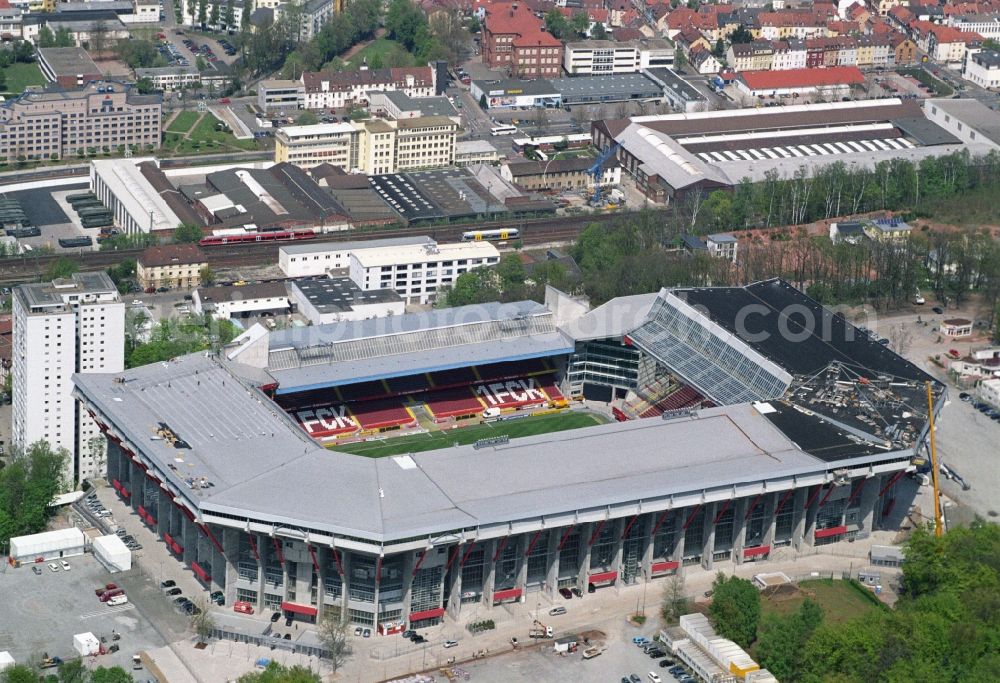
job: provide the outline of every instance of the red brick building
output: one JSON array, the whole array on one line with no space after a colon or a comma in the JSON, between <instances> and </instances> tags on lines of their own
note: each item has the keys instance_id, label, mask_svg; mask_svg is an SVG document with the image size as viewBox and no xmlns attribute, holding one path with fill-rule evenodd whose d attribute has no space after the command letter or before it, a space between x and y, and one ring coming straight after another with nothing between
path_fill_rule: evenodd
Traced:
<instances>
[{"instance_id":1,"label":"red brick building","mask_svg":"<svg viewBox=\"0 0 1000 683\"><path fill-rule=\"evenodd\" d=\"M495 3L487 8L487 13L482 32L483 62L493 69L509 68L511 77L525 79L560 77L563 58L563 43L543 29L543 21L539 19L529 9L517 3Z\"/></svg>"}]
</instances>

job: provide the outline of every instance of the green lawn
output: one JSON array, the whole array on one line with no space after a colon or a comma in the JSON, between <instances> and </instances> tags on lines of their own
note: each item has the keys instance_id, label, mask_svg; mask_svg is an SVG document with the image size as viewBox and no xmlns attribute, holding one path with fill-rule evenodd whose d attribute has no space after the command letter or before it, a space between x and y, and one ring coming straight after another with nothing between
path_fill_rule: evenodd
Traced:
<instances>
[{"instance_id":1,"label":"green lawn","mask_svg":"<svg viewBox=\"0 0 1000 683\"><path fill-rule=\"evenodd\" d=\"M45 85L46 81L39 67L36 63L15 63L3 70L6 83L4 91L14 94L21 94L28 86L37 85Z\"/></svg>"},{"instance_id":2,"label":"green lawn","mask_svg":"<svg viewBox=\"0 0 1000 683\"><path fill-rule=\"evenodd\" d=\"M338 451L371 457L380 457L427 451L448 447L456 443L470 444L480 439L503 435L515 438L597 425L607 421L604 417L595 414L570 411L497 423L490 423L442 431L357 443L333 447Z\"/></svg>"},{"instance_id":3,"label":"green lawn","mask_svg":"<svg viewBox=\"0 0 1000 683\"><path fill-rule=\"evenodd\" d=\"M774 596L765 598L762 602L762 612L786 615L796 611L807 597L822 606L826 623L839 623L863 616L873 610L877 609L877 605L871 600L862 595L858 588L847 581L821 579L802 582L798 586L799 590L794 596L786 596L779 593L779 597Z\"/></svg>"},{"instance_id":4,"label":"green lawn","mask_svg":"<svg viewBox=\"0 0 1000 683\"><path fill-rule=\"evenodd\" d=\"M187 133L198 120L200 115L197 111L182 111L175 117L166 130L173 133Z\"/></svg>"},{"instance_id":5,"label":"green lawn","mask_svg":"<svg viewBox=\"0 0 1000 683\"><path fill-rule=\"evenodd\" d=\"M259 149L256 139L239 140L229 132L218 130L219 121L212 113L204 113L193 127L188 137L184 138L182 133L172 132L173 126L169 127L165 138L164 147L180 155L192 155L202 153L209 153L233 151L254 151ZM183 112L178 118L187 114L200 115L195 112Z\"/></svg>"},{"instance_id":6,"label":"green lawn","mask_svg":"<svg viewBox=\"0 0 1000 683\"><path fill-rule=\"evenodd\" d=\"M370 66L374 68L407 67L414 65L414 57L400 44L395 41L384 38L379 38L374 41L348 60L348 66L353 69L358 69L366 58Z\"/></svg>"}]
</instances>

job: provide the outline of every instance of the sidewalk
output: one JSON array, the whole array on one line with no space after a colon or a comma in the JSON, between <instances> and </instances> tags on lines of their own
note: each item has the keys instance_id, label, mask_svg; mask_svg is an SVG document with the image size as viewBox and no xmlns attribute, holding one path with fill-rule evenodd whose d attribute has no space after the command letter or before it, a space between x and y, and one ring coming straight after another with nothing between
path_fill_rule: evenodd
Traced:
<instances>
[{"instance_id":1,"label":"sidewalk","mask_svg":"<svg viewBox=\"0 0 1000 683\"><path fill-rule=\"evenodd\" d=\"M370 640L352 639L355 650L337 680L387 680L420 671L433 671L446 664L452 656L458 664L472 660L473 654L486 650L488 656L511 652L510 637L517 637L524 647L531 646L527 633L535 617L555 629L555 637L585 630L600 630L611 640L626 631L631 635L655 635L661 626L659 613L670 579L650 583L599 589L595 593L568 600L558 597L553 600L540 593L527 594L526 602L506 605L489 610L465 610L460 621L447 618L443 625L421 630L429 642L418 647L399 636L376 637ZM852 572L868 565L868 551L872 545L892 545L898 531L879 531L862 541L834 546L836 554L819 552L824 548L807 548L803 554L791 548L776 548L768 562L736 565L732 562L717 563L711 571L698 566L685 568L684 593L697 602L711 586L718 572L749 579L757 573L783 572L791 577L807 577L814 572L819 576ZM494 619L497 629L473 636L465 629L465 625L483 618ZM647 621L642 627L631 626L626 619L637 611L646 613ZM554 604L567 607L567 615L549 617L548 611ZM443 649L443 642L449 639L459 640L458 647ZM884 569L885 574L895 574L896 570Z\"/></svg>"}]
</instances>

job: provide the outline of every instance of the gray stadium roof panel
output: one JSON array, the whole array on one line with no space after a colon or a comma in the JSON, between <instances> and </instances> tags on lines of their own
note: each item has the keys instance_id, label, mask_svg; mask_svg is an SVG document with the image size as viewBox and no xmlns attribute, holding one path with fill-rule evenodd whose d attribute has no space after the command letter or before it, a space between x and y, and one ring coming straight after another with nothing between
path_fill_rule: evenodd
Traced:
<instances>
[{"instance_id":1,"label":"gray stadium roof panel","mask_svg":"<svg viewBox=\"0 0 1000 683\"><path fill-rule=\"evenodd\" d=\"M453 529L492 525L644 500L651 501L721 486L826 471L828 463L803 451L751 404L708 409L686 418L637 420L524 438L493 448L456 447L399 458L372 459L320 449L280 410L215 359L197 354L116 374L75 375L78 394L99 412L142 458L150 462L195 508L270 524L385 541L444 533ZM191 449L175 449L154 433L161 421L187 442ZM881 450L852 449L850 457L885 457ZM190 488L184 479L207 477L212 488ZM800 415L801 422L820 421L818 416Z\"/></svg>"}]
</instances>

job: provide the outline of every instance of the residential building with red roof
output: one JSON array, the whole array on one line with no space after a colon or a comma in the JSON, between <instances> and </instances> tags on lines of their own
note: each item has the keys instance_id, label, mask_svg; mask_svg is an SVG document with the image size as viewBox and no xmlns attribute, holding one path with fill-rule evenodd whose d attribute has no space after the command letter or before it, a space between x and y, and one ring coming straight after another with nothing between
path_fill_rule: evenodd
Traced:
<instances>
[{"instance_id":1,"label":"residential building with red roof","mask_svg":"<svg viewBox=\"0 0 1000 683\"><path fill-rule=\"evenodd\" d=\"M957 64L964 62L968 49L979 49L984 39L977 33L965 32L950 26L944 26L928 21L913 21L910 26L911 34L918 47L929 55L932 60L939 62Z\"/></svg>"},{"instance_id":2,"label":"residential building with red roof","mask_svg":"<svg viewBox=\"0 0 1000 683\"><path fill-rule=\"evenodd\" d=\"M487 7L482 36L483 62L493 69L508 69L511 77L524 79L560 77L563 59L563 43L544 29L542 20L521 3L496 3Z\"/></svg>"}]
</instances>

